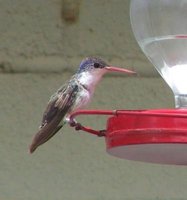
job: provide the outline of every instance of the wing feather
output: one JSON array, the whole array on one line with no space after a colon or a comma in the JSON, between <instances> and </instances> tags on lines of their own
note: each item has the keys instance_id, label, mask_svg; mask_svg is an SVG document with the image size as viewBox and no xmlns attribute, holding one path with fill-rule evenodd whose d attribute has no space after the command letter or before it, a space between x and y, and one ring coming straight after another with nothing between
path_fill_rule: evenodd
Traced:
<instances>
[{"instance_id":1,"label":"wing feather","mask_svg":"<svg viewBox=\"0 0 187 200\"><path fill-rule=\"evenodd\" d=\"M62 126L62 123L60 126L60 123L69 111L70 112L76 99L79 88L77 84L73 84L67 84L65 85L56 92L51 98L43 115L42 123L39 130L34 137L30 147L30 153L34 152L37 147L42 144L49 140Z\"/></svg>"}]
</instances>

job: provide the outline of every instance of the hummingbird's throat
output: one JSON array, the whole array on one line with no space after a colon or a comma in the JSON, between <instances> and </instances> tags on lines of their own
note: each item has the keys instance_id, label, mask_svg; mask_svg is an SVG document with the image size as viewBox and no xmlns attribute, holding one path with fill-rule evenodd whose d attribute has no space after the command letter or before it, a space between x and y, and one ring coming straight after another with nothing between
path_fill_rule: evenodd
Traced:
<instances>
[{"instance_id":1,"label":"hummingbird's throat","mask_svg":"<svg viewBox=\"0 0 187 200\"><path fill-rule=\"evenodd\" d=\"M96 70L98 71L86 72L82 72L80 77L79 78L79 82L84 88L88 88L86 89L90 91L94 90L95 86L98 84L102 77L106 72L105 70Z\"/></svg>"}]
</instances>

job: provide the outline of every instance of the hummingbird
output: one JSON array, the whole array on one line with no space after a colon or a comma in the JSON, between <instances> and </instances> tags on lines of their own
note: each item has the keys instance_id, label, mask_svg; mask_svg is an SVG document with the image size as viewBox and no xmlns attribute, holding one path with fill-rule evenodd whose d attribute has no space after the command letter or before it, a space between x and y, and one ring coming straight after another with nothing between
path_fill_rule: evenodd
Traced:
<instances>
[{"instance_id":1,"label":"hummingbird","mask_svg":"<svg viewBox=\"0 0 187 200\"><path fill-rule=\"evenodd\" d=\"M92 97L96 86L100 81L103 75L111 71L126 73L131 74L135 74L135 72L133 71L108 65L106 62L99 58L93 57L88 57L83 59L81 63L77 72L62 86L52 95L50 99L44 112L41 124L38 131L35 135L33 139L29 149L30 153L33 153L38 147L46 142L56 134L66 123L70 123L69 116L74 112L83 108L88 104Z\"/></svg>"}]
</instances>

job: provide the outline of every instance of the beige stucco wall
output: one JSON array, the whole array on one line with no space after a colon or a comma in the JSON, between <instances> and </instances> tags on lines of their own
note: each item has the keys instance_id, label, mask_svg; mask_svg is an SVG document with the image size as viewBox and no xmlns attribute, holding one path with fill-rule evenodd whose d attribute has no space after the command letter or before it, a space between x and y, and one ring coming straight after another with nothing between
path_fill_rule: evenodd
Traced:
<instances>
[{"instance_id":1,"label":"beige stucco wall","mask_svg":"<svg viewBox=\"0 0 187 200\"><path fill-rule=\"evenodd\" d=\"M89 1L83 0L77 1L69 0L39 0L35 1L27 0L0 0L0 68L2 72L0 76L0 161L0 199L13 200L23 199L38 200L59 200L63 199L72 200L78 199L111 200L115 199L132 200L138 199L143 200L153 200L186 199L187 173L186 167L167 166L142 163L118 159L107 154L105 150L105 143L103 138L98 138L82 132L75 132L72 128L66 127L49 142L41 147L32 156L28 152L28 146L39 125L43 111L50 95L66 80L73 74L82 58L89 55L98 55L113 64L121 66L127 66L138 71L139 76L130 78L116 75L106 76L98 87L93 100L88 108L121 109L131 109L173 107L173 98L170 90L141 52L135 41L131 30L129 18L129 1L119 0L99 0ZM91 126L103 128L107 119L89 118L84 121Z\"/></svg>"}]
</instances>

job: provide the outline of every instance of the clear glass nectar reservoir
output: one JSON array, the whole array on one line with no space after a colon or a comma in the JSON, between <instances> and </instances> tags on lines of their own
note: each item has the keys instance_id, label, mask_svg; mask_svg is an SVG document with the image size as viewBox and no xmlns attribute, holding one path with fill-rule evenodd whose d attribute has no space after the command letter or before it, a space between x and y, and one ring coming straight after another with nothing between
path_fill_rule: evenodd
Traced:
<instances>
[{"instance_id":1,"label":"clear glass nectar reservoir","mask_svg":"<svg viewBox=\"0 0 187 200\"><path fill-rule=\"evenodd\" d=\"M187 107L187 1L185 0L132 0L131 3L130 14L132 27L135 37L143 51L148 58L153 64L161 75L165 80L171 88L175 96L175 101L176 107Z\"/></svg>"}]
</instances>

